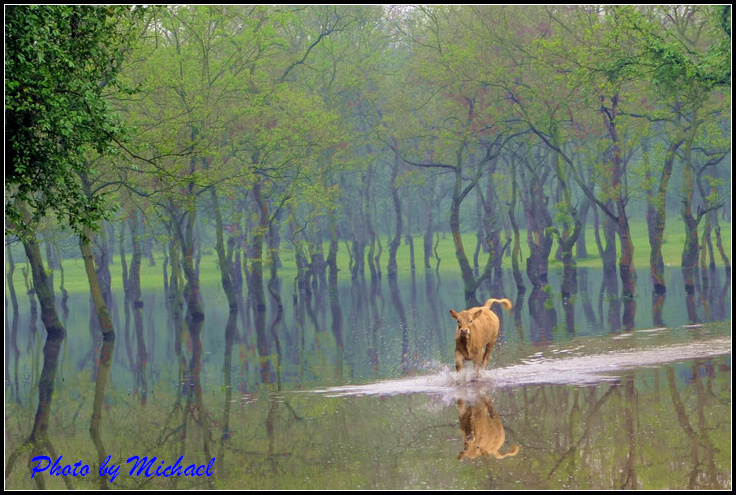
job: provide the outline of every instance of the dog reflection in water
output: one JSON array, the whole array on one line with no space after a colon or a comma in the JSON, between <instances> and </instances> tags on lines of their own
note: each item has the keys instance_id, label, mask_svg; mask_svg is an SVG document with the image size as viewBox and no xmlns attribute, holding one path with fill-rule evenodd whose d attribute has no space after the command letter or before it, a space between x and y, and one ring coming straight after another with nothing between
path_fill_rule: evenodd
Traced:
<instances>
[{"instance_id":1,"label":"dog reflection in water","mask_svg":"<svg viewBox=\"0 0 736 495\"><path fill-rule=\"evenodd\" d=\"M489 397L481 395L477 402L471 405L467 404L464 399L458 399L457 403L460 427L464 442L464 450L458 454L458 459L469 458L473 459L481 455L489 458L491 454L498 459L516 455L519 451L519 445L513 445L508 453L502 455L499 451L505 441L505 432L500 418L496 412Z\"/></svg>"}]
</instances>

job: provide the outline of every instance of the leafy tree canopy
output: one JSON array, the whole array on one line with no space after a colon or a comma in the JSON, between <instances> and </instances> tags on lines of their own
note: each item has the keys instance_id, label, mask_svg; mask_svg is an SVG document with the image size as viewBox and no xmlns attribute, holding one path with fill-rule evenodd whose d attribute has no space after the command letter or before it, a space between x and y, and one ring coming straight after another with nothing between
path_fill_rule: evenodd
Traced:
<instances>
[{"instance_id":1,"label":"leafy tree canopy","mask_svg":"<svg viewBox=\"0 0 736 495\"><path fill-rule=\"evenodd\" d=\"M22 231L23 222L18 209L19 202L28 204L36 221L50 210L66 218L71 226L94 225L104 214L101 197L88 198L83 192L77 173L86 171L85 154L92 151L102 154L112 153L114 142L123 136L123 127L105 99L105 93L115 86L116 78L125 54L124 49L132 38L131 22L140 16L141 9L126 6L54 5L17 5L5 7L5 69L6 229Z\"/></svg>"}]
</instances>

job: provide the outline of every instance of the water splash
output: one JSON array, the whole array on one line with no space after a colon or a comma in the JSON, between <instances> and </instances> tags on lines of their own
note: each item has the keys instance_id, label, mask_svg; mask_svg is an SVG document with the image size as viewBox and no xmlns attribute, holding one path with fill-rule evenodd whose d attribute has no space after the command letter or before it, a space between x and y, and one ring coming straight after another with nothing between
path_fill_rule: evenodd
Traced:
<instances>
[{"instance_id":1,"label":"water splash","mask_svg":"<svg viewBox=\"0 0 736 495\"><path fill-rule=\"evenodd\" d=\"M717 356L731 353L731 339L726 337L684 344L677 344L644 349L620 350L597 354L569 357L565 354L556 353L554 357L546 358L538 353L523 359L521 364L490 370L483 370L477 379L471 365L458 372L443 364L439 370L430 375L407 378L385 380L367 384L339 386L310 391L333 397L369 395L381 395L385 396L418 393L437 395L450 400L464 394L470 394L467 398L472 400L475 386L508 387L535 384L557 384L582 385L617 380L621 372L639 367L651 367L679 361Z\"/></svg>"}]
</instances>

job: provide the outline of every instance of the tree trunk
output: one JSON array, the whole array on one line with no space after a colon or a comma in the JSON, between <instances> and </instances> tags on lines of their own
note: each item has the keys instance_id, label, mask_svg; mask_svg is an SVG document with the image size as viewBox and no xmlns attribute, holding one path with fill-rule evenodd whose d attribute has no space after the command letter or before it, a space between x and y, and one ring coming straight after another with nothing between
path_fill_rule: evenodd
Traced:
<instances>
[{"instance_id":1,"label":"tree trunk","mask_svg":"<svg viewBox=\"0 0 736 495\"><path fill-rule=\"evenodd\" d=\"M424 261L424 266L427 271L431 268L430 259L432 255L433 227L434 195L434 191L436 179L433 176L430 180L429 187L429 196L427 200L425 212L425 230L423 239Z\"/></svg>"},{"instance_id":2,"label":"tree trunk","mask_svg":"<svg viewBox=\"0 0 736 495\"><path fill-rule=\"evenodd\" d=\"M216 239L215 250L218 256L218 262L220 269L221 283L227 299L229 307L231 312L237 312L238 304L231 276L233 270L231 260L227 255L224 243L224 229L222 215L220 208L216 189L212 186L211 191L215 221L216 233Z\"/></svg>"},{"instance_id":3,"label":"tree trunk","mask_svg":"<svg viewBox=\"0 0 736 495\"><path fill-rule=\"evenodd\" d=\"M728 257L725 252L723 245L720 225L716 222L715 230L716 240L716 244L725 266L726 273L730 275L731 269L730 261Z\"/></svg>"},{"instance_id":4,"label":"tree trunk","mask_svg":"<svg viewBox=\"0 0 736 495\"><path fill-rule=\"evenodd\" d=\"M585 259L589 257L586 238L587 216L591 209L591 205L592 203L589 198L585 197L582 202L581 206L578 213L578 217L581 223L581 231L576 244L576 259Z\"/></svg>"},{"instance_id":5,"label":"tree trunk","mask_svg":"<svg viewBox=\"0 0 736 495\"><path fill-rule=\"evenodd\" d=\"M612 144L611 171L611 181L608 186L613 194L616 209L615 213L609 209L606 214L615 219L621 245L621 255L619 259L619 271L622 283L622 294L624 298L633 298L635 286L635 274L633 262L634 245L631 241L627 214L625 209L627 202L627 196L622 183L625 171L625 163L621 148L617 125L619 98L619 94L614 94L611 98L611 105L609 109L601 105L601 114ZM601 96L601 101L605 100Z\"/></svg>"},{"instance_id":6,"label":"tree trunk","mask_svg":"<svg viewBox=\"0 0 736 495\"><path fill-rule=\"evenodd\" d=\"M50 280L44 267L41 251L34 233L26 235L22 240L24 247L31 269L34 291L39 303L41 310L41 319L47 331L48 335L62 338L66 335L66 331L58 317L55 306L55 297L49 285Z\"/></svg>"},{"instance_id":7,"label":"tree trunk","mask_svg":"<svg viewBox=\"0 0 736 495\"><path fill-rule=\"evenodd\" d=\"M371 219L370 206L371 206L370 193L372 172L370 166L364 178L365 182L365 187L363 188L362 209L362 213L364 220L365 229L367 236L367 242L369 246L368 250L367 259L371 280L374 284L378 279L378 275L377 268L374 263L374 259L376 243L376 234L373 227Z\"/></svg>"},{"instance_id":8,"label":"tree trunk","mask_svg":"<svg viewBox=\"0 0 736 495\"><path fill-rule=\"evenodd\" d=\"M685 290L687 294L693 294L695 290L695 272L697 267L699 244L698 225L702 217L698 214L697 216L693 214L692 207L694 192L694 177L692 167L692 157L691 153L692 147L695 137L694 129L696 126L692 124L690 133L685 144L684 153L684 159L682 177L682 199L681 212L685 225L685 241L682 254L681 265L684 280Z\"/></svg>"},{"instance_id":9,"label":"tree trunk","mask_svg":"<svg viewBox=\"0 0 736 495\"><path fill-rule=\"evenodd\" d=\"M389 245L388 278L390 281L396 279L398 274L396 255L401 243L401 238L403 226L402 220L401 202L396 185L396 180L398 175L399 165L399 158L398 153L394 153L394 166L392 167L391 182L391 191L395 217L395 223L394 236Z\"/></svg>"},{"instance_id":10,"label":"tree trunk","mask_svg":"<svg viewBox=\"0 0 736 495\"><path fill-rule=\"evenodd\" d=\"M308 245L310 256L310 271L312 279L312 285L315 291L321 285L323 286L326 282L326 272L327 266L324 254L321 221L321 217L317 217L314 221Z\"/></svg>"},{"instance_id":11,"label":"tree trunk","mask_svg":"<svg viewBox=\"0 0 736 495\"><path fill-rule=\"evenodd\" d=\"M458 166L455 170L455 184L452 197L450 216L450 225L456 257L457 258L465 288L465 298L467 302L476 300L475 292L477 287L475 277L465 252L460 230L460 207L464 197L461 193L462 179L462 169ZM461 160L460 154L461 150L458 153L458 160Z\"/></svg>"},{"instance_id":12,"label":"tree trunk","mask_svg":"<svg viewBox=\"0 0 736 495\"><path fill-rule=\"evenodd\" d=\"M110 264L112 260L112 253L110 249L108 239L114 239L114 231L109 224L111 234L108 235L105 231L105 226L107 226L107 221L103 225L103 230L99 236L99 242L95 244L98 248L94 250L96 266L97 266L96 272L104 302L110 308L113 302L112 297L112 277L110 271Z\"/></svg>"},{"instance_id":13,"label":"tree trunk","mask_svg":"<svg viewBox=\"0 0 736 495\"><path fill-rule=\"evenodd\" d=\"M548 284L548 277L549 255L553 244L552 237L548 230L551 225L551 219L547 207L548 199L543 191L544 183L547 173L542 176L538 175L531 179L524 206L527 225L527 240L530 251L526 268L527 276L535 289L539 289Z\"/></svg>"},{"instance_id":14,"label":"tree trunk","mask_svg":"<svg viewBox=\"0 0 736 495\"><path fill-rule=\"evenodd\" d=\"M601 240L599 225L599 218L598 207L594 207L594 224L596 244L602 261L604 278L616 273L616 243L615 239L616 233L616 225L611 218L606 215L603 216L603 240ZM610 208L610 200L608 205Z\"/></svg>"},{"instance_id":15,"label":"tree trunk","mask_svg":"<svg viewBox=\"0 0 736 495\"><path fill-rule=\"evenodd\" d=\"M521 258L520 237L519 229L515 214L516 201L518 188L516 178L515 164L512 162L511 170L512 178L512 196L509 205L508 213L512 228L513 234L513 244L511 256L513 276L517 287L517 294L524 294L526 290L519 264Z\"/></svg>"},{"instance_id":16,"label":"tree trunk","mask_svg":"<svg viewBox=\"0 0 736 495\"><path fill-rule=\"evenodd\" d=\"M79 245L85 268L92 298L95 308L96 315L102 332L103 338L107 339L114 338L115 332L108 308L104 298L103 293L94 264L94 256L92 246L93 233L89 227L85 227L83 233L79 235Z\"/></svg>"},{"instance_id":17,"label":"tree trunk","mask_svg":"<svg viewBox=\"0 0 736 495\"><path fill-rule=\"evenodd\" d=\"M140 221L138 212L133 211L129 219L129 224L131 235L131 240L133 252L128 273L128 286L126 292L134 302L141 302L140 277L140 270L142 255L142 241L140 233Z\"/></svg>"},{"instance_id":18,"label":"tree trunk","mask_svg":"<svg viewBox=\"0 0 736 495\"><path fill-rule=\"evenodd\" d=\"M128 270L125 249L124 237L125 233L125 226L124 221L120 227L119 248L120 258L122 274L122 279L124 291L125 291L127 295L128 288Z\"/></svg>"},{"instance_id":19,"label":"tree trunk","mask_svg":"<svg viewBox=\"0 0 736 495\"><path fill-rule=\"evenodd\" d=\"M57 369L58 357L62 342L66 335L66 331L57 314L54 295L49 285L49 278L43 264L42 254L34 232L27 232L21 238L31 269L35 291L41 310L41 319L47 332L47 336L43 351L44 359L39 384L39 401L32 431L29 438L31 442L47 438L50 419L51 406Z\"/></svg>"},{"instance_id":20,"label":"tree trunk","mask_svg":"<svg viewBox=\"0 0 736 495\"><path fill-rule=\"evenodd\" d=\"M262 195L262 183L258 178L252 190L258 217L258 223L251 239L251 265L248 297L252 302L254 313L254 325L256 330L257 346L260 363L261 379L263 383L269 383L268 362L269 348L266 333L266 313L267 309L263 279L263 251L264 239L269 227L269 210L266 200Z\"/></svg>"},{"instance_id":21,"label":"tree trunk","mask_svg":"<svg viewBox=\"0 0 736 495\"><path fill-rule=\"evenodd\" d=\"M175 205L172 198L169 199L169 210L174 219L173 226L175 230L178 245L182 253L181 265L186 281L186 285L183 292L190 317L197 321L204 319L204 313L199 299L200 287L199 277L195 265L195 244L196 200L193 194L194 183L189 184L190 193L187 197L188 203L183 214L179 207ZM174 262L172 257L172 267Z\"/></svg>"},{"instance_id":22,"label":"tree trunk","mask_svg":"<svg viewBox=\"0 0 736 495\"><path fill-rule=\"evenodd\" d=\"M14 314L17 314L19 310L19 305L17 295L14 286L13 277L15 269L15 264L13 259L11 246L8 244L6 244L6 251L7 267L8 269L6 273L6 286L8 289L10 294L11 302Z\"/></svg>"},{"instance_id":23,"label":"tree trunk","mask_svg":"<svg viewBox=\"0 0 736 495\"><path fill-rule=\"evenodd\" d=\"M328 282L331 292L333 289L337 291L337 276L338 272L337 261L337 255L339 247L336 220L336 215L334 209L331 209L329 213L329 223L330 241L328 255L326 261L329 271Z\"/></svg>"},{"instance_id":24,"label":"tree trunk","mask_svg":"<svg viewBox=\"0 0 736 495\"><path fill-rule=\"evenodd\" d=\"M656 192L647 195L647 212L646 216L651 249L650 254L650 265L654 292L666 292L666 285L664 279L664 265L662 255L662 248L666 217L666 194L669 180L671 176L677 150L684 140L679 137L670 143L665 158L660 179Z\"/></svg>"}]
</instances>

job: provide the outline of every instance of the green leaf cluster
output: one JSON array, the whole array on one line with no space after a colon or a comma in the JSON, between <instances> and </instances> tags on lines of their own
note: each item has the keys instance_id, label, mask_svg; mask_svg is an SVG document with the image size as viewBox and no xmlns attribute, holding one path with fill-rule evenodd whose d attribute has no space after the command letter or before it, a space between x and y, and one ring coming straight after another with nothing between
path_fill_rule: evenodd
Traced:
<instances>
[{"instance_id":1,"label":"green leaf cluster","mask_svg":"<svg viewBox=\"0 0 736 495\"><path fill-rule=\"evenodd\" d=\"M5 106L6 158L6 211L11 225L20 226L22 222L16 206L18 201L28 204L36 221L53 209L74 228L84 225L94 225L103 215L103 198L86 198L78 175L88 170L85 158L89 153L110 154L124 133L124 128L104 96L113 87L132 31L128 29L140 10L125 6L14 5L5 7L5 70L6 92Z\"/></svg>"}]
</instances>

